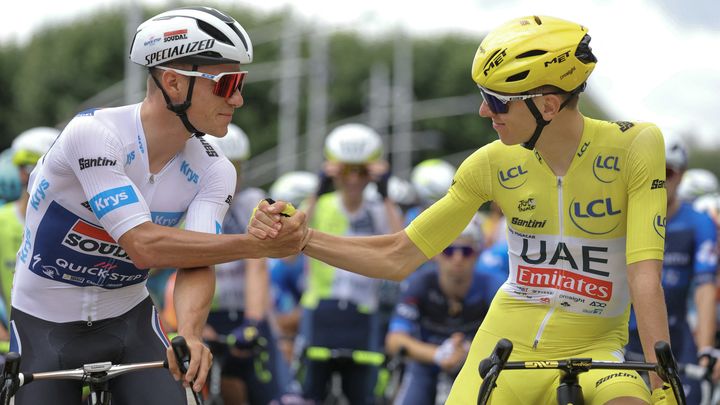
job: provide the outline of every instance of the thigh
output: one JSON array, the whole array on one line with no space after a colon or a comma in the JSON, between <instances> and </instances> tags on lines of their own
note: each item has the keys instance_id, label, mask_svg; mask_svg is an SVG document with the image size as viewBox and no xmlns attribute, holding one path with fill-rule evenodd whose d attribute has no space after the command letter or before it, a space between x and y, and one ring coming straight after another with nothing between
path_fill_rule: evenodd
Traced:
<instances>
[{"instance_id":1,"label":"thigh","mask_svg":"<svg viewBox=\"0 0 720 405\"><path fill-rule=\"evenodd\" d=\"M585 403L589 405L601 405L613 399L624 397L631 397L640 399L650 403L650 393L648 388L644 381L636 371L628 370L598 370L600 369L581 374L579 378L579 382L582 388L585 399ZM598 349L581 354L575 357L584 358L591 358L595 361L624 361L624 357L620 351Z\"/></svg>"},{"instance_id":2,"label":"thigh","mask_svg":"<svg viewBox=\"0 0 720 405\"><path fill-rule=\"evenodd\" d=\"M13 308L10 327L11 337L11 351L15 351L21 355L20 371L25 373L30 372L55 371L63 368L58 348L51 344L49 334L59 325L35 318ZM57 404L62 405L76 405L80 403L82 389L79 381L35 381L31 385L21 388L15 397L15 405Z\"/></svg>"},{"instance_id":3,"label":"thigh","mask_svg":"<svg viewBox=\"0 0 720 405\"><path fill-rule=\"evenodd\" d=\"M113 397L113 403L118 405L157 404L186 404L186 391L180 383L174 380L169 371L163 368L157 368L128 373L111 380L110 386ZM151 362L165 359L168 341L161 329L157 312L149 299L144 301L126 314L122 316L129 331L126 336L121 363Z\"/></svg>"},{"instance_id":4,"label":"thigh","mask_svg":"<svg viewBox=\"0 0 720 405\"><path fill-rule=\"evenodd\" d=\"M310 361L306 359L304 362L302 382L302 390L304 398L308 400L321 401L327 396L329 389L329 385L333 369L332 368L329 362Z\"/></svg>"},{"instance_id":5,"label":"thigh","mask_svg":"<svg viewBox=\"0 0 720 405\"><path fill-rule=\"evenodd\" d=\"M555 404L555 402L549 402L548 392L554 393L558 375L557 370L505 370L499 374L496 387L492 392L489 403L493 405L516 404ZM482 359L488 357L500 338L484 331L478 330L473 341L467 359L454 383L446 404L472 404L476 403L482 381L479 374L479 364ZM532 359L516 347L511 354L510 361Z\"/></svg>"},{"instance_id":6,"label":"thigh","mask_svg":"<svg viewBox=\"0 0 720 405\"><path fill-rule=\"evenodd\" d=\"M343 367L341 371L342 383L343 392L351 405L370 405L374 404L374 393L373 389L376 381L376 367L365 365L350 364Z\"/></svg>"}]
</instances>

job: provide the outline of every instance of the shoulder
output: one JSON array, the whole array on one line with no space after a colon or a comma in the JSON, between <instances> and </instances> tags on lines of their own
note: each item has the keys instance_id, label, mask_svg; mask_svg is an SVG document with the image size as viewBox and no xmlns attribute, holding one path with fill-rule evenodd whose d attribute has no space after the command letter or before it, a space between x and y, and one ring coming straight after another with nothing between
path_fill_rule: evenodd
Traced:
<instances>
[{"instance_id":1,"label":"shoulder","mask_svg":"<svg viewBox=\"0 0 720 405\"><path fill-rule=\"evenodd\" d=\"M654 123L646 122L616 121L606 121L593 119L585 117L586 130L590 130L595 131L595 138L611 146L624 146L628 148L639 143L646 143L651 142L655 143L662 140L662 134L660 130Z\"/></svg>"}]
</instances>

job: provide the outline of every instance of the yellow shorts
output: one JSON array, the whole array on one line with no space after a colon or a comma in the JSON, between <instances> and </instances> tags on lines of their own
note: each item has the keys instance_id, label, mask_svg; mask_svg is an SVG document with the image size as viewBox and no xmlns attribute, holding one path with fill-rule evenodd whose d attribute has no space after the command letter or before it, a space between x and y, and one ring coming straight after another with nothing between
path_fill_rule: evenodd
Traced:
<instances>
[{"instance_id":1,"label":"yellow shorts","mask_svg":"<svg viewBox=\"0 0 720 405\"><path fill-rule=\"evenodd\" d=\"M488 404L495 405L521 404L536 405L557 405L556 390L560 382L560 370L504 370L500 374ZM586 405L601 405L612 399L623 397L633 397L642 399L650 404L650 393L646 385L637 372L629 370L592 370L578 375ZM467 359L453 386L446 404L453 405L476 405L479 391L482 380L479 375L478 367L480 361L488 356L500 338L479 329L473 342ZM509 361L528 360L564 360L571 357L580 358L591 358L595 361L622 361L622 353L609 349L603 349L596 346L586 351L569 356L565 353L560 357L556 353L518 348L514 348Z\"/></svg>"}]
</instances>

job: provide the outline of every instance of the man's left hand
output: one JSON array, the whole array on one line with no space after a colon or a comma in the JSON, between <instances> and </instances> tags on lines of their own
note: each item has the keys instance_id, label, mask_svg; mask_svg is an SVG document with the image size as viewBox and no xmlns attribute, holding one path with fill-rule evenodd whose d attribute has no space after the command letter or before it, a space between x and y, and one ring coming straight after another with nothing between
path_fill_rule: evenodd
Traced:
<instances>
[{"instance_id":1,"label":"man's left hand","mask_svg":"<svg viewBox=\"0 0 720 405\"><path fill-rule=\"evenodd\" d=\"M205 383L211 366L213 357L208 347L202 341L198 336L184 335L190 354L190 363L187 372L184 376L184 380L176 359L171 345L167 349L168 368L177 382L183 380L183 385L188 387L192 384L192 389L197 392L201 390Z\"/></svg>"}]
</instances>

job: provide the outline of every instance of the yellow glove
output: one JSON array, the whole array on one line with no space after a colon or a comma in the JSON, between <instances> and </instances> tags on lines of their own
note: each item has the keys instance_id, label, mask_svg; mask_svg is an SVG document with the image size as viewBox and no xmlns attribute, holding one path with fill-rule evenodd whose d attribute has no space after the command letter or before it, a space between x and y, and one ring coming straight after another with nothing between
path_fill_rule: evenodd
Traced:
<instances>
[{"instance_id":1,"label":"yellow glove","mask_svg":"<svg viewBox=\"0 0 720 405\"><path fill-rule=\"evenodd\" d=\"M651 401L653 405L678 405L672 388L668 383L663 383L663 385L661 388L657 388L652 391L651 397Z\"/></svg>"}]
</instances>

